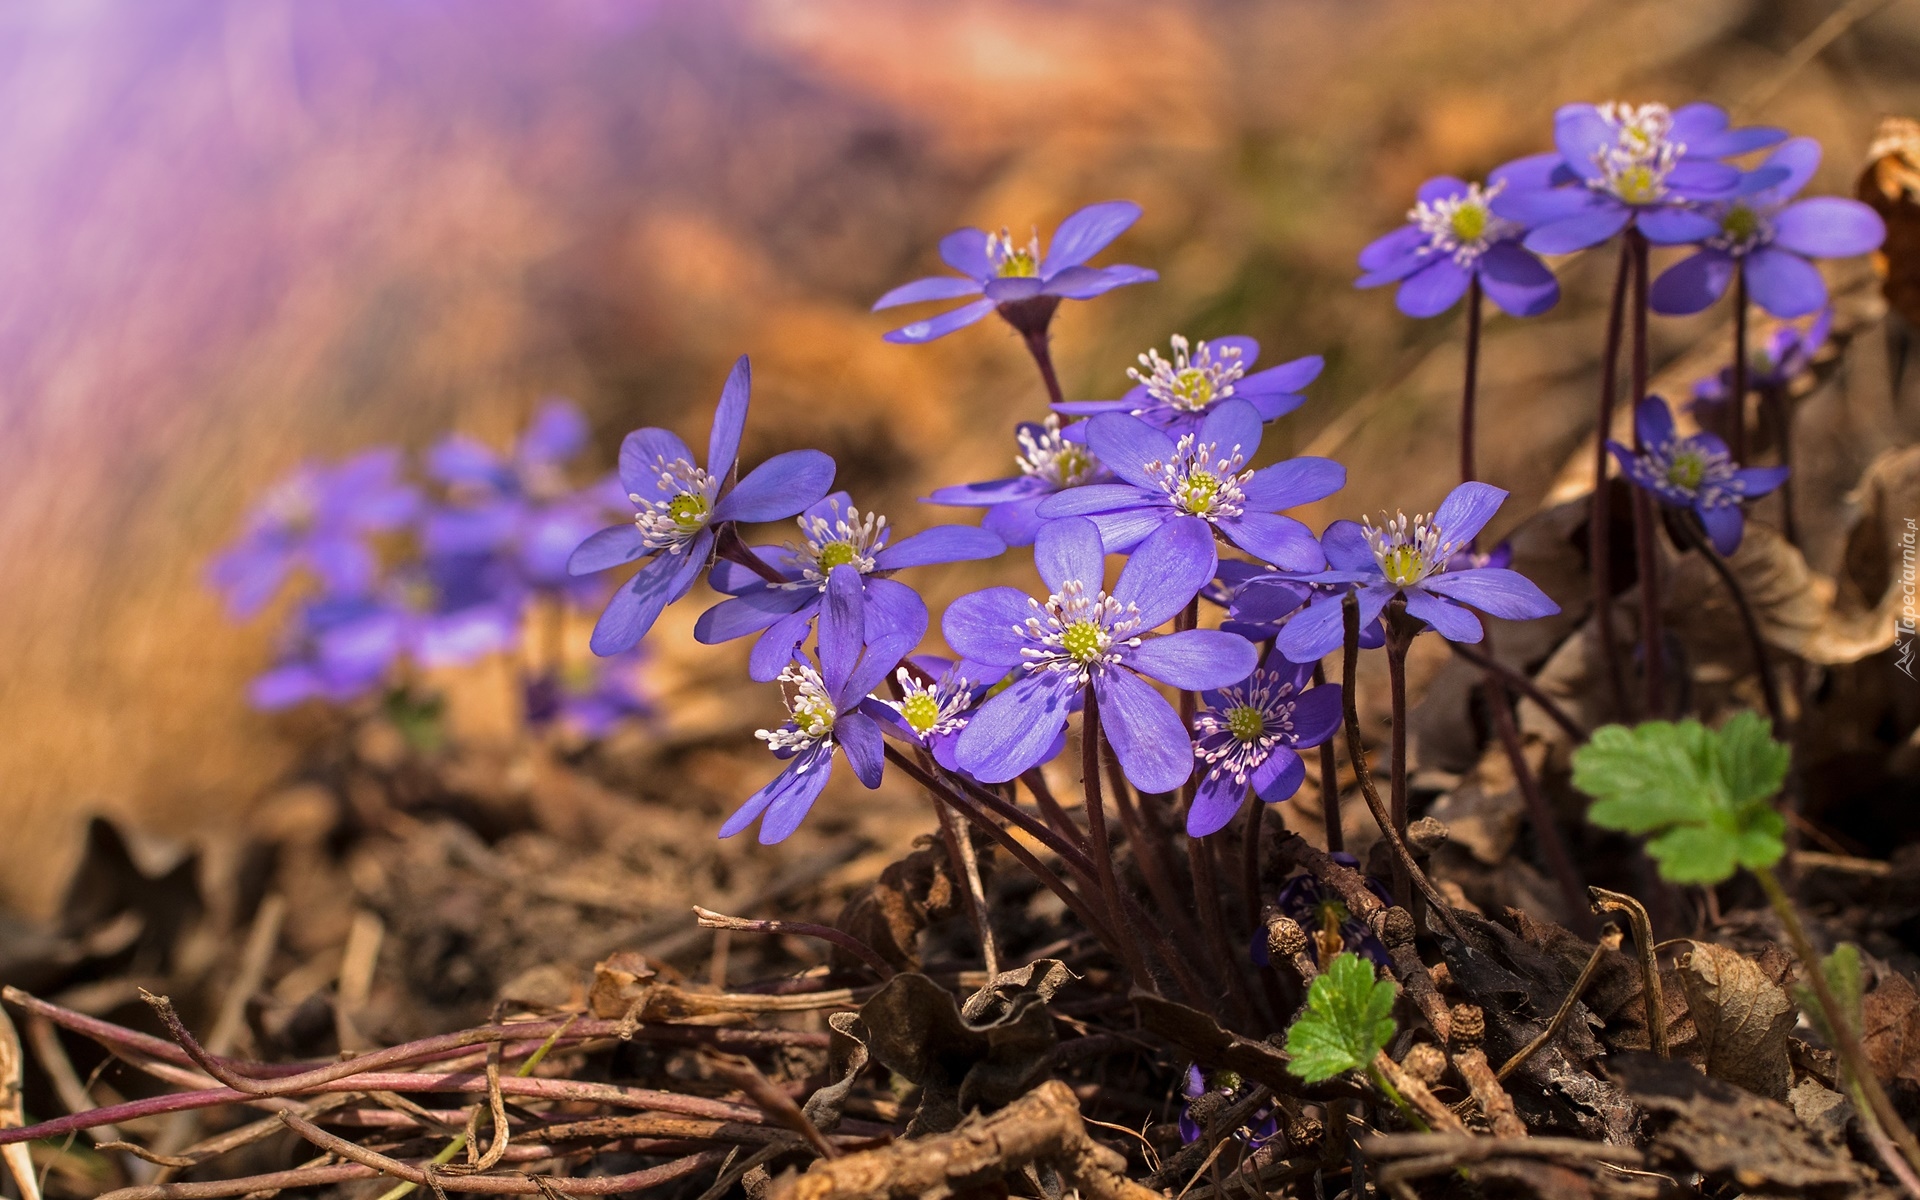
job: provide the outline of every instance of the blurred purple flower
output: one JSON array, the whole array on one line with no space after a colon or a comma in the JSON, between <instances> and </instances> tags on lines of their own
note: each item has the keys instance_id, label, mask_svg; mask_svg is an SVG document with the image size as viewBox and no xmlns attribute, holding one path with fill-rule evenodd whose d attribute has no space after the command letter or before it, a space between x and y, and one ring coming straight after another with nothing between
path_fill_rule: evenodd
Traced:
<instances>
[{"instance_id":1,"label":"blurred purple flower","mask_svg":"<svg viewBox=\"0 0 1920 1200\"><path fill-rule=\"evenodd\" d=\"M409 622L404 613L371 596L323 598L303 605L294 616L280 659L249 686L249 701L257 708L273 712L315 699L337 704L349 702L377 688L405 649Z\"/></svg>"},{"instance_id":2,"label":"blurred purple flower","mask_svg":"<svg viewBox=\"0 0 1920 1200\"><path fill-rule=\"evenodd\" d=\"M1438 315L1455 305L1477 277L1487 297L1511 316L1533 316L1552 308L1560 296L1554 273L1520 242L1526 227L1496 214L1491 205L1508 184L1503 168L1494 171L1485 187L1448 176L1433 178L1421 186L1407 224L1367 245L1358 258L1364 273L1355 285L1364 289L1398 282L1397 305L1406 315L1421 318Z\"/></svg>"},{"instance_id":3,"label":"blurred purple flower","mask_svg":"<svg viewBox=\"0 0 1920 1200\"><path fill-rule=\"evenodd\" d=\"M1008 230L994 236L976 228L964 228L947 235L940 243L940 257L962 276L936 276L916 280L884 294L873 306L873 311L919 302L981 297L931 319L908 324L885 335L887 341L904 344L926 343L980 320L1000 306L1041 298L1087 300L1120 286L1157 280L1156 271L1125 265L1094 268L1083 265L1138 220L1142 209L1130 201L1111 201L1085 207L1061 222L1043 256L1037 231L1025 245L1016 245Z\"/></svg>"},{"instance_id":4,"label":"blurred purple flower","mask_svg":"<svg viewBox=\"0 0 1920 1200\"><path fill-rule=\"evenodd\" d=\"M1263 427L1257 411L1244 400L1232 399L1219 404L1205 418L1198 433L1182 434L1178 442L1139 418L1111 413L1090 419L1087 444L1122 482L1082 487L1050 497L1036 511L1045 520L1079 516L1091 518L1110 552L1126 553L1166 523L1195 517L1218 529L1225 538L1255 558L1285 569L1311 571L1323 565L1319 544L1305 525L1281 511L1326 497L1345 485L1346 469L1331 459L1303 456L1255 471L1243 467L1258 451Z\"/></svg>"},{"instance_id":5,"label":"blurred purple flower","mask_svg":"<svg viewBox=\"0 0 1920 1200\"><path fill-rule=\"evenodd\" d=\"M397 448L381 447L356 456L334 467L305 464L274 486L249 515L245 532L210 564L209 581L223 594L231 614L241 619L260 611L293 571L303 567L319 578L325 596L348 597L366 594L377 580L378 564L367 535L399 529L413 519L419 507L418 491L398 478L402 458Z\"/></svg>"},{"instance_id":6,"label":"blurred purple flower","mask_svg":"<svg viewBox=\"0 0 1920 1200\"><path fill-rule=\"evenodd\" d=\"M1566 254L1601 243L1633 224L1654 244L1679 244L1711 237L1718 224L1694 207L1701 202L1726 199L1777 183L1784 173L1773 167L1747 173L1718 160L1773 145L1786 137L1783 131L1765 127L1731 128L1728 113L1714 105L1697 102L1672 111L1662 104L1633 105L1613 102L1601 105L1572 104L1561 107L1555 118L1556 151L1519 160L1501 169L1509 187L1491 203L1493 214L1529 227L1523 246L1538 254Z\"/></svg>"},{"instance_id":7,"label":"blurred purple flower","mask_svg":"<svg viewBox=\"0 0 1920 1200\"><path fill-rule=\"evenodd\" d=\"M1305 767L1295 748L1321 745L1342 724L1341 687L1332 683L1310 688L1313 666L1286 661L1277 651L1239 684L1203 692L1204 708L1197 714L1194 726L1197 769L1203 773L1187 817L1188 836L1205 837L1225 827L1238 812L1249 789L1264 803L1276 803L1293 796L1304 779Z\"/></svg>"},{"instance_id":8,"label":"blurred purple flower","mask_svg":"<svg viewBox=\"0 0 1920 1200\"><path fill-rule=\"evenodd\" d=\"M1813 357L1826 342L1833 318L1833 308L1825 307L1806 325L1782 325L1765 341L1749 348L1748 384L1755 390L1762 391L1783 388L1811 366ZM1733 385L1731 367L1696 381L1689 407L1725 405Z\"/></svg>"},{"instance_id":9,"label":"blurred purple flower","mask_svg":"<svg viewBox=\"0 0 1920 1200\"><path fill-rule=\"evenodd\" d=\"M1468 482L1455 487L1432 515L1409 519L1402 513L1378 528L1349 521L1334 521L1321 538L1330 570L1296 577L1307 582L1354 586L1358 593L1362 626L1377 619L1395 597L1405 597L1407 613L1454 642L1474 643L1485 635L1480 621L1468 606L1505 619L1530 619L1557 613L1560 608L1529 580L1509 568L1489 566L1449 570L1453 557L1471 544L1509 493L1484 483ZM1292 662L1313 663L1344 644L1343 591L1316 599L1288 621L1275 644Z\"/></svg>"},{"instance_id":10,"label":"blurred purple flower","mask_svg":"<svg viewBox=\"0 0 1920 1200\"><path fill-rule=\"evenodd\" d=\"M1759 170L1784 175L1779 181L1741 197L1707 203L1700 211L1715 227L1701 236L1687 239L1701 243L1696 253L1666 269L1651 286L1650 303L1655 312L1687 315L1707 308L1725 294L1739 261L1744 259L1749 293L1754 303L1777 317L1790 318L1814 313L1827 305L1827 289L1822 275L1807 259L1848 257L1870 253L1882 244L1886 231L1882 218L1870 206L1849 198L1827 197L1792 200L1818 167L1822 149L1811 137L1790 139L1773 152Z\"/></svg>"},{"instance_id":11,"label":"blurred purple flower","mask_svg":"<svg viewBox=\"0 0 1920 1200\"><path fill-rule=\"evenodd\" d=\"M1104 728L1127 778L1145 792L1172 792L1193 773L1188 734L1171 706L1142 676L1184 689L1219 687L1246 678L1258 660L1254 645L1230 633L1198 629L1149 638L1146 633L1178 615L1214 575L1212 534L1203 522L1188 517L1168 522L1134 550L1111 594L1103 590L1105 551L1096 525L1079 517L1048 523L1035 543L1035 562L1049 593L1044 603L1008 586L963 595L947 609L942 623L948 644L969 660L1020 673L1009 687L980 706L954 747L957 765L989 784L1011 780L1045 759L1065 725L1073 698L1090 685L1104 715Z\"/></svg>"},{"instance_id":12,"label":"blurred purple flower","mask_svg":"<svg viewBox=\"0 0 1920 1200\"><path fill-rule=\"evenodd\" d=\"M938 488L927 498L929 502L948 506L989 507L981 527L998 536L1009 546L1031 546L1043 522L1035 512L1044 499L1065 489L1110 481L1113 477L1081 442L1067 438L1058 415L1050 415L1041 423L1023 422L1015 428L1020 451L1015 460L1020 473L1016 477Z\"/></svg>"},{"instance_id":13,"label":"blurred purple flower","mask_svg":"<svg viewBox=\"0 0 1920 1200\"><path fill-rule=\"evenodd\" d=\"M1259 342L1247 337L1228 337L1191 343L1182 335L1171 338L1171 358L1163 358L1156 348L1139 355L1139 366L1127 370L1136 385L1119 399L1107 401L1074 401L1052 405L1058 413L1086 416L1115 413L1136 417L1172 436L1198 432L1205 416L1227 399L1238 398L1252 405L1262 421L1270 422L1298 408L1306 399L1299 392L1321 374L1325 359L1311 355L1248 375L1259 354Z\"/></svg>"},{"instance_id":14,"label":"blurred purple flower","mask_svg":"<svg viewBox=\"0 0 1920 1200\"><path fill-rule=\"evenodd\" d=\"M563 671L542 673L525 681L525 710L529 727L540 728L557 725L584 738L597 740L605 737L625 722L651 716L654 708L637 675L645 656L644 649L640 647L603 659L574 663Z\"/></svg>"},{"instance_id":15,"label":"blurred purple flower","mask_svg":"<svg viewBox=\"0 0 1920 1200\"><path fill-rule=\"evenodd\" d=\"M651 559L616 591L596 625L589 645L597 655L606 656L631 648L643 638L667 605L685 595L713 560L718 536L734 522L764 522L790 518L821 499L830 488L835 469L832 458L816 450L797 450L774 456L730 486L749 405L751 380L748 358L739 358L725 383L713 422L705 471L694 464L692 453L678 437L665 429L645 428L630 433L622 444L618 474L638 512L633 522L605 528L585 539L573 552L566 567L571 575L586 575L646 557Z\"/></svg>"},{"instance_id":16,"label":"blurred purple flower","mask_svg":"<svg viewBox=\"0 0 1920 1200\"><path fill-rule=\"evenodd\" d=\"M1670 407L1661 396L1649 396L1635 411L1638 439L1645 448L1640 454L1613 440L1607 445L1629 479L1667 505L1696 513L1719 555L1732 555L1741 543L1744 529L1743 502L1769 493L1787 479L1789 467L1736 467L1724 442L1712 433L1700 432L1684 439L1678 436Z\"/></svg>"},{"instance_id":17,"label":"blurred purple flower","mask_svg":"<svg viewBox=\"0 0 1920 1200\"><path fill-rule=\"evenodd\" d=\"M732 597L705 611L695 625L695 638L703 644L718 644L754 633L762 634L750 657L750 676L761 683L773 680L784 670L819 612L830 572L842 564L853 567L865 586L864 627L869 641L902 638L912 645L924 634L929 618L924 602L911 587L888 578L893 572L912 567L992 558L1007 548L998 536L981 528L955 525L937 526L889 545L886 517L854 508L847 493L835 492L811 506L797 518L803 541L781 547L755 547L753 553L789 582L776 585L736 563L718 562L710 580L715 589Z\"/></svg>"}]
</instances>

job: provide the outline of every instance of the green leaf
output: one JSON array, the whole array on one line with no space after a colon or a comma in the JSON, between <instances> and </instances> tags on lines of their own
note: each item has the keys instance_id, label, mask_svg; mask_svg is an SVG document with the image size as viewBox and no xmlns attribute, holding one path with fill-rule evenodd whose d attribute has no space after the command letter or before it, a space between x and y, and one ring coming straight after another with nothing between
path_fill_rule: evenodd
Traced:
<instances>
[{"instance_id":1,"label":"green leaf","mask_svg":"<svg viewBox=\"0 0 1920 1200\"><path fill-rule=\"evenodd\" d=\"M1646 722L1632 728L1617 725L1600 728L1574 756L1574 785L1595 799L1587 814L1596 825L1651 837L1646 848L1670 882L1713 884L1729 878L1740 866L1756 869L1773 865L1784 855L1784 821L1768 802L1784 782L1790 759L1790 748L1772 738L1767 722L1756 714L1743 711L1714 732L1698 722Z\"/></svg>"},{"instance_id":2,"label":"green leaf","mask_svg":"<svg viewBox=\"0 0 1920 1200\"><path fill-rule=\"evenodd\" d=\"M1286 1049L1291 1059L1288 1070L1305 1082L1312 1083L1368 1066L1392 1037L1396 1026L1391 1014L1397 988L1390 980L1376 980L1373 966L1351 952L1339 954L1310 987L1306 1009L1287 1032Z\"/></svg>"}]
</instances>

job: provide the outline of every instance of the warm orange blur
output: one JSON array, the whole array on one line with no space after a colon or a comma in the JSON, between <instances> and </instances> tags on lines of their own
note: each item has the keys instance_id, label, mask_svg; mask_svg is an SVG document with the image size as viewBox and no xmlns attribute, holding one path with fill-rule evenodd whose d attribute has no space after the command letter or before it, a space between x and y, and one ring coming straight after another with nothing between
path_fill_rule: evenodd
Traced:
<instances>
[{"instance_id":1,"label":"warm orange blur","mask_svg":"<svg viewBox=\"0 0 1920 1200\"><path fill-rule=\"evenodd\" d=\"M956 224L1048 226L1083 202L1132 197L1147 214L1107 259L1157 267L1164 281L1067 309L1055 328L1068 393L1116 396L1134 354L1174 332L1255 334L1276 358L1324 352L1331 367L1268 450L1335 453L1354 473L1328 513L1433 502L1453 469L1447 421L1422 401L1451 389L1451 324L1399 318L1388 294L1351 291L1354 253L1398 220L1419 180L1543 148L1553 107L1566 99L1740 100L1765 86L1832 5L1810 0L1686 3L1310 0L1172 5L1133 0L552 0L21 0L0 17L0 480L0 816L0 902L44 912L68 866L81 819L98 810L153 830L187 833L231 818L284 770L292 752L273 724L245 710L241 687L267 655L269 621L231 628L199 576L258 489L298 460L389 439L418 447L450 425L503 441L543 393L572 394L594 414L604 460L626 428L654 422L701 434L728 360L750 352L758 384L747 453L817 444L911 529L928 520L907 502L935 484L990 477L1010 466L1009 421L1039 413L1041 392L1014 338L992 322L918 350L882 344L873 297L936 266L934 241ZM1533 327L1497 320L1489 330L1486 474L1530 502L1583 429L1593 270L1571 267L1572 301ZM1880 112L1920 109L1920 6L1896 3L1838 40L1748 117L1787 125L1826 142L1825 189L1844 190ZM703 662L670 648L661 652L682 674Z\"/></svg>"}]
</instances>

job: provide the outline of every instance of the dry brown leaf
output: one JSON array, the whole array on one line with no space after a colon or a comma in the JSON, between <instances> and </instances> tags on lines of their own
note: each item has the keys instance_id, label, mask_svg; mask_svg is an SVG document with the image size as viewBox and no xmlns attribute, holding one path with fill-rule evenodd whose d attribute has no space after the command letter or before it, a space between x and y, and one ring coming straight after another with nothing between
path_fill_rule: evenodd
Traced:
<instances>
[{"instance_id":1,"label":"dry brown leaf","mask_svg":"<svg viewBox=\"0 0 1920 1200\"><path fill-rule=\"evenodd\" d=\"M1875 1075L1888 1085L1899 1079L1920 1086L1920 991L1902 974L1889 970L1883 973L1877 985L1863 997L1863 1045Z\"/></svg>"},{"instance_id":2,"label":"dry brown leaf","mask_svg":"<svg viewBox=\"0 0 1920 1200\"><path fill-rule=\"evenodd\" d=\"M1868 154L1866 167L1857 184L1856 195L1879 212L1887 225L1887 237L1875 257L1888 302L1909 321L1920 325L1920 122L1904 117L1884 117Z\"/></svg>"},{"instance_id":3,"label":"dry brown leaf","mask_svg":"<svg viewBox=\"0 0 1920 1200\"><path fill-rule=\"evenodd\" d=\"M1787 1041L1796 1019L1796 1009L1787 995L1758 964L1731 949L1697 941L1678 961L1678 973L1696 1029L1700 1059L1708 1074L1770 1099L1785 1100L1792 1081Z\"/></svg>"}]
</instances>

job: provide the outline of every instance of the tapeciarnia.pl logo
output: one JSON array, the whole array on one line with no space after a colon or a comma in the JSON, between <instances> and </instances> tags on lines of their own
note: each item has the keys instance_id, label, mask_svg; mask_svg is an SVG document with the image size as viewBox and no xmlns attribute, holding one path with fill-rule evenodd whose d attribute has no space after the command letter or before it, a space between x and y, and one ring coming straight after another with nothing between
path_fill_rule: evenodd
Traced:
<instances>
[{"instance_id":1,"label":"tapeciarnia.pl logo","mask_svg":"<svg viewBox=\"0 0 1920 1200\"><path fill-rule=\"evenodd\" d=\"M1905 528L1901 539L1902 555L1901 585L1902 599L1901 615L1896 619L1896 667L1911 679L1915 679L1916 640L1917 618L1920 614L1916 612L1916 518L1909 517L1905 521Z\"/></svg>"}]
</instances>

